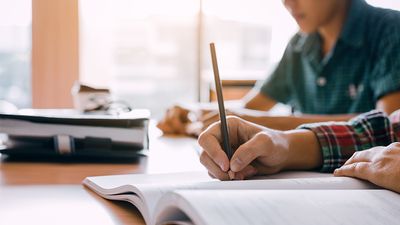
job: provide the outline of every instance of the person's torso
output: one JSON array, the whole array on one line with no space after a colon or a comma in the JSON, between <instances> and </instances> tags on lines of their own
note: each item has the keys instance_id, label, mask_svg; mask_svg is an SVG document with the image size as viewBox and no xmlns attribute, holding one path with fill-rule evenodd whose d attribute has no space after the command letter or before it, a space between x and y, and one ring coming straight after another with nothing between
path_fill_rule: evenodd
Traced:
<instances>
[{"instance_id":1,"label":"person's torso","mask_svg":"<svg viewBox=\"0 0 400 225\"><path fill-rule=\"evenodd\" d=\"M375 65L380 56L377 54L380 41L384 38L381 32L386 27L389 20L381 19L386 15L387 11L366 6L362 21L358 21L361 16L350 18L352 24L348 24L347 30L343 39L339 38L335 46L330 53L323 57L321 55L321 38L317 33L306 36L298 35L293 40L293 51L289 59L291 62L288 71L290 75L287 81L292 94L289 103L298 111L303 113L318 114L332 114L355 113L365 112L375 108L377 100L374 94L374 90L371 84L379 74L379 68ZM296 46L301 42L301 50L296 50ZM355 33L351 33L353 28Z\"/></svg>"}]
</instances>

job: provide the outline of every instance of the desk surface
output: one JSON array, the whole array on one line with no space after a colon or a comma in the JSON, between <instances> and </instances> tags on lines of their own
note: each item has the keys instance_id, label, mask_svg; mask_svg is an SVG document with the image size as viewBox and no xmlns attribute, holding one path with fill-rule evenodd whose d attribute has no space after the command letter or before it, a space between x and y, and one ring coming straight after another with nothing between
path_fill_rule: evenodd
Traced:
<instances>
[{"instance_id":1,"label":"desk surface","mask_svg":"<svg viewBox=\"0 0 400 225\"><path fill-rule=\"evenodd\" d=\"M163 137L153 126L151 130L150 147L149 156L139 158L137 162L115 164L111 163L45 162L31 162L11 161L4 158L0 161L0 224L39 224L43 225L50 224L95 224L99 225L124 224L144 224L144 221L137 209L130 203L110 201L103 199L81 185L82 180L88 176L141 173L158 173L192 171L206 171L199 162L196 150L196 139L184 137Z\"/></svg>"}]
</instances>

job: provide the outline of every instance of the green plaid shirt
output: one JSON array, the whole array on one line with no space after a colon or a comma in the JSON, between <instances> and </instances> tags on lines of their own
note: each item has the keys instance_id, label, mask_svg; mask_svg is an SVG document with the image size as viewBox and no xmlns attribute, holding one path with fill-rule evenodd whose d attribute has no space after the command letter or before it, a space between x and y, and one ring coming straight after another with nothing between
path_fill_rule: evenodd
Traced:
<instances>
[{"instance_id":1,"label":"green plaid shirt","mask_svg":"<svg viewBox=\"0 0 400 225\"><path fill-rule=\"evenodd\" d=\"M314 132L319 142L323 159L322 172L330 172L344 164L355 152L365 150L377 146L386 146L392 143L400 140L400 110L397 110L388 117L383 113L379 111L374 110L358 116L348 122L336 122L305 124L300 126L299 129L308 129Z\"/></svg>"},{"instance_id":2,"label":"green plaid shirt","mask_svg":"<svg viewBox=\"0 0 400 225\"><path fill-rule=\"evenodd\" d=\"M289 104L302 113L313 114L337 114L366 112L375 108L377 100L386 94L400 90L400 12L391 10L372 7L362 0L353 0L339 38L331 52L323 58L321 54L321 38L318 33L306 34L296 34L289 43L279 64L273 73L260 87L261 92L279 102Z\"/></svg>"}]
</instances>

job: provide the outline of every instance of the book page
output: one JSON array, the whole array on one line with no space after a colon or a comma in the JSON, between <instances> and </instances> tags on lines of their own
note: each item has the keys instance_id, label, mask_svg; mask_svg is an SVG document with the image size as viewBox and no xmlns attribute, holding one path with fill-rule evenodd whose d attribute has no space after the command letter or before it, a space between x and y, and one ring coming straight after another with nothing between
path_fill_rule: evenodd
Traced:
<instances>
[{"instance_id":1,"label":"book page","mask_svg":"<svg viewBox=\"0 0 400 225\"><path fill-rule=\"evenodd\" d=\"M234 190L249 189L258 190L275 189L279 190L302 189L364 189L377 188L374 185L357 179L345 177L334 177L330 174L313 172L285 172L270 176L260 177L253 180L231 181L220 181L209 177L207 173L201 172L190 172L186 173L156 174L137 174L89 177L85 179L84 184L106 198L113 199L125 199L136 205L145 216L149 218L153 217L154 211L158 202L164 194L174 190ZM141 199L142 204L137 201L137 198ZM119 197L116 195L125 195ZM132 195L132 199L128 198Z\"/></svg>"},{"instance_id":2,"label":"book page","mask_svg":"<svg viewBox=\"0 0 400 225\"><path fill-rule=\"evenodd\" d=\"M82 183L87 184L91 183L93 187L105 194L120 194L124 192L128 192L133 191L131 187L139 185L150 185L154 184L161 187L167 184L179 184L185 182L198 182L211 181L215 180L208 176L208 174L204 172L186 172L182 173L176 173L154 174L125 174L121 175L101 176L87 177Z\"/></svg>"},{"instance_id":3,"label":"book page","mask_svg":"<svg viewBox=\"0 0 400 225\"><path fill-rule=\"evenodd\" d=\"M151 174L130 174L105 176L87 177L83 182L83 184L94 191L102 197L112 200L122 200L130 202L137 207L142 214L147 224L150 224L156 204L163 194L176 189L193 186L194 183L198 183L212 181L213 179L209 177L207 173L201 172L187 172L185 173Z\"/></svg>"},{"instance_id":4,"label":"book page","mask_svg":"<svg viewBox=\"0 0 400 225\"><path fill-rule=\"evenodd\" d=\"M210 182L206 182L198 183L190 189L279 189L277 190L309 189L373 189L378 187L368 182L361 180L353 178L347 177L334 177L330 175L320 177L304 178L290 178L288 173L285 179L280 179L276 177L272 178L264 177L263 179L245 180L226 181L222 182L218 181ZM295 172L292 176L296 176Z\"/></svg>"},{"instance_id":5,"label":"book page","mask_svg":"<svg viewBox=\"0 0 400 225\"><path fill-rule=\"evenodd\" d=\"M204 188L208 189L212 188L223 189L237 188L248 189L251 187L258 188L256 187L265 188L267 187L281 189L326 189L345 188L352 189L369 188L373 187L371 184L357 179L342 177L333 177L331 173L308 172L283 172L273 175L256 177L252 180L234 181L220 181L216 179L212 179L206 172L186 172L182 173L150 174L131 174L104 176L87 177L82 183L87 184L91 183L93 188L97 189L104 194L120 194L124 192L132 192L132 187L139 185L146 187L146 185L162 187L168 184L178 187L182 184L184 188L188 188L188 183L194 189Z\"/></svg>"},{"instance_id":6,"label":"book page","mask_svg":"<svg viewBox=\"0 0 400 225\"><path fill-rule=\"evenodd\" d=\"M161 200L156 211L157 217L157 224L163 224L163 221L169 221L183 216L178 214L184 214L191 219L194 224L244 224L266 224L284 225L293 224L322 224L326 225L347 224L351 225L358 224L398 224L398 212L400 212L400 195L387 190L179 190L165 195ZM174 214L170 213L175 210Z\"/></svg>"}]
</instances>

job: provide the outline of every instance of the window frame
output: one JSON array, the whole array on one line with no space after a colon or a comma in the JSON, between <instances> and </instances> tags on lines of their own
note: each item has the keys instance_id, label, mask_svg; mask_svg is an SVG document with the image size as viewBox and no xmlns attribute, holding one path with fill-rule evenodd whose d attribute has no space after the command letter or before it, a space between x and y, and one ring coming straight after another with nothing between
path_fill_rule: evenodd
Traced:
<instances>
[{"instance_id":1,"label":"window frame","mask_svg":"<svg viewBox=\"0 0 400 225\"><path fill-rule=\"evenodd\" d=\"M32 108L69 108L73 106L72 102L71 89L74 82L79 79L79 37L78 0L32 0L32 53L31 57L32 94Z\"/></svg>"}]
</instances>

